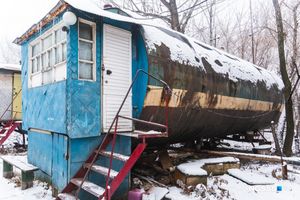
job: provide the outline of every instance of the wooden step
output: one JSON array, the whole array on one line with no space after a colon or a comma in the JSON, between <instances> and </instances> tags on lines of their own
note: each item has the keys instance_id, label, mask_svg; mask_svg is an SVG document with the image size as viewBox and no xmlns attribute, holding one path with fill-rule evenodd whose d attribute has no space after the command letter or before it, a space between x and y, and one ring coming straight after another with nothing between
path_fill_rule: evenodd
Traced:
<instances>
[{"instance_id":1,"label":"wooden step","mask_svg":"<svg viewBox=\"0 0 300 200\"><path fill-rule=\"evenodd\" d=\"M167 132L151 131L146 131L136 130L132 132L128 132L124 133L124 132L117 133L118 135L130 137L139 138L153 138L164 137L168 137L168 133Z\"/></svg>"},{"instance_id":2,"label":"wooden step","mask_svg":"<svg viewBox=\"0 0 300 200\"><path fill-rule=\"evenodd\" d=\"M83 189L89 193L97 197L98 199L105 191L105 189L93 183L88 181L84 181L83 186L82 184L82 189ZM72 183L78 187L79 187L83 179L81 178L73 178L72 180L71 178L71 183Z\"/></svg>"},{"instance_id":3,"label":"wooden step","mask_svg":"<svg viewBox=\"0 0 300 200\"><path fill-rule=\"evenodd\" d=\"M95 171L96 172L105 176L109 175L108 174L108 172L109 168L94 164L95 165L91 166L91 170ZM112 169L110 171L110 178L113 179L118 175L118 172ZM85 167L87 168L91 165L89 164L85 164Z\"/></svg>"},{"instance_id":4,"label":"wooden step","mask_svg":"<svg viewBox=\"0 0 300 200\"><path fill-rule=\"evenodd\" d=\"M68 193L62 193L58 195L58 198L61 200L76 200L76 197L72 194ZM77 199L78 200L79 200L79 198Z\"/></svg>"},{"instance_id":5,"label":"wooden step","mask_svg":"<svg viewBox=\"0 0 300 200\"><path fill-rule=\"evenodd\" d=\"M113 158L121 161L126 162L129 158L130 157L122 154L116 153L114 151L113 156ZM111 155L111 151L100 151L100 152L99 154L106 157L110 157Z\"/></svg>"}]
</instances>

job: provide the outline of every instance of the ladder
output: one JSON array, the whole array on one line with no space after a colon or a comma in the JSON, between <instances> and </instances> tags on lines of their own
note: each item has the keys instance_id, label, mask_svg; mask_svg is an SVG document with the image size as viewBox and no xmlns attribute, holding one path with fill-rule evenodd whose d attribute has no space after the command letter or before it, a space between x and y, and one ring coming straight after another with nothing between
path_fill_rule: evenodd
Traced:
<instances>
[{"instance_id":1,"label":"ladder","mask_svg":"<svg viewBox=\"0 0 300 200\"><path fill-rule=\"evenodd\" d=\"M83 165L58 196L56 200L67 200L78 199L79 192L83 190L91 194L101 200L110 200L113 195L139 158L147 146L146 139L155 138L168 137L168 105L172 92L167 83L155 77L142 69L139 69L136 73L132 82L108 130L101 143L90 155ZM141 73L145 74L149 77L154 79L161 83L164 87L165 115L165 124L161 124L120 115L120 112L136 80ZM133 137L138 139L139 143L132 152L130 156L127 156L119 153L115 153L114 150L117 135ZM129 133L124 133L118 132L118 122L120 118L127 120L130 120L136 123L147 125L147 127L153 127L155 131L135 130ZM87 180L88 176L91 171L104 175L106 178L106 183L104 188L94 183ZM112 169L112 160L115 159L121 161L124 163L120 171L116 171ZM101 157L109 157L109 167L105 167L95 163ZM108 145L111 145L111 149L107 150Z\"/></svg>"},{"instance_id":2,"label":"ladder","mask_svg":"<svg viewBox=\"0 0 300 200\"><path fill-rule=\"evenodd\" d=\"M0 120L1 124L0 131L0 146L7 140L12 133L13 132L18 128L20 131L21 129L22 121L16 121L14 120L15 116L19 113L17 111L9 110L9 109L12 105L14 101L18 96L21 92L22 90L20 89L15 95L12 101L2 114L1 113ZM15 113L11 120L4 121L2 119L7 112L8 112L10 111L13 113Z\"/></svg>"}]
</instances>

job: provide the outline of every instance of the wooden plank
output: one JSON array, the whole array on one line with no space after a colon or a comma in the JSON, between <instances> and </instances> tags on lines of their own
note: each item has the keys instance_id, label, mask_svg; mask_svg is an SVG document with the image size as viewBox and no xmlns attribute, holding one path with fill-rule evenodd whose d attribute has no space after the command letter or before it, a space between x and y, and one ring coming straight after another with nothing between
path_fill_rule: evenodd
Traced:
<instances>
[{"instance_id":1,"label":"wooden plank","mask_svg":"<svg viewBox=\"0 0 300 200\"><path fill-rule=\"evenodd\" d=\"M93 171L103 175L106 176L108 175L109 168L101 166L95 164L91 166L91 170L93 170ZM115 178L118 174L118 172L112 169L110 171L110 177L111 179ZM84 167L89 168L91 164L89 163L84 165L86 166Z\"/></svg>"},{"instance_id":2,"label":"wooden plank","mask_svg":"<svg viewBox=\"0 0 300 200\"><path fill-rule=\"evenodd\" d=\"M175 180L180 180L186 185L191 186L191 185L195 186L201 183L202 184L207 185L207 174L205 175L191 175L185 174L176 168L174 176L175 178ZM199 170L201 170L200 167Z\"/></svg>"},{"instance_id":3,"label":"wooden plank","mask_svg":"<svg viewBox=\"0 0 300 200\"><path fill-rule=\"evenodd\" d=\"M264 176L257 174L249 172L242 171L238 169L229 169L228 172L228 174L248 184L249 185L270 185L275 183L270 179Z\"/></svg>"},{"instance_id":4,"label":"wooden plank","mask_svg":"<svg viewBox=\"0 0 300 200\"><path fill-rule=\"evenodd\" d=\"M76 198L73 194L67 193L62 193L58 195L58 198L61 200L76 200ZM78 198L77 200L79 200Z\"/></svg>"},{"instance_id":5,"label":"wooden plank","mask_svg":"<svg viewBox=\"0 0 300 200\"><path fill-rule=\"evenodd\" d=\"M212 151L207 150L203 150L202 153L204 153L212 155L225 156L229 156L236 157L241 159L254 160L262 161L275 162L281 162L281 160L280 156L263 155L247 153L233 152ZM281 158L286 162L291 164L300 165L300 158L294 158L285 157Z\"/></svg>"},{"instance_id":6,"label":"wooden plank","mask_svg":"<svg viewBox=\"0 0 300 200\"><path fill-rule=\"evenodd\" d=\"M114 151L113 156L113 158L121 161L126 162L129 158L130 157L122 154L116 153ZM109 157L111 156L111 151L100 151L99 155L100 153L102 156Z\"/></svg>"},{"instance_id":7,"label":"wooden plank","mask_svg":"<svg viewBox=\"0 0 300 200\"><path fill-rule=\"evenodd\" d=\"M12 178L13 176L13 166L5 161L3 161L3 177L6 178Z\"/></svg>"},{"instance_id":8,"label":"wooden plank","mask_svg":"<svg viewBox=\"0 0 300 200\"><path fill-rule=\"evenodd\" d=\"M160 152L159 155L159 159L162 166L164 170L170 170L173 166L172 162L167 151L168 150L164 150Z\"/></svg>"},{"instance_id":9,"label":"wooden plank","mask_svg":"<svg viewBox=\"0 0 300 200\"><path fill-rule=\"evenodd\" d=\"M1 156L1 159L14 166L17 168L18 168L23 171L34 171L38 170L38 167L32 165L27 162L27 156Z\"/></svg>"},{"instance_id":10,"label":"wooden plank","mask_svg":"<svg viewBox=\"0 0 300 200\"><path fill-rule=\"evenodd\" d=\"M82 186L82 190L83 189L93 195L97 197L99 197L104 193L105 189L91 182L87 181L85 181ZM83 179L81 178L73 178L75 179L71 179L71 182L77 186L81 186L80 185Z\"/></svg>"}]
</instances>

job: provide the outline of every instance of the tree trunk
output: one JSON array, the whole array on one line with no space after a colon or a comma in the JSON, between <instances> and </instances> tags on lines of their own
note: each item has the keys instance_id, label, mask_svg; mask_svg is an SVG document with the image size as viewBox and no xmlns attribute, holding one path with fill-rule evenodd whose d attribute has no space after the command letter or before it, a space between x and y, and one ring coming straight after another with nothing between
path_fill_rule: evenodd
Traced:
<instances>
[{"instance_id":1,"label":"tree trunk","mask_svg":"<svg viewBox=\"0 0 300 200\"><path fill-rule=\"evenodd\" d=\"M291 156L292 154L292 148L294 133L294 128L293 109L293 105L292 98L288 98L290 97L291 89L291 82L288 76L286 65L285 54L284 39L285 35L284 34L282 18L280 6L278 0L273 0L273 4L275 11L276 23L277 27L278 47L278 48L280 67L281 76L285 86L284 92L285 100L287 129L285 139L284 141L283 152L286 156Z\"/></svg>"},{"instance_id":2,"label":"tree trunk","mask_svg":"<svg viewBox=\"0 0 300 200\"><path fill-rule=\"evenodd\" d=\"M172 29L177 31L182 32L179 20L178 10L176 2L176 0L171 0L168 2L165 0L161 0L162 3L166 6L170 13L171 21L170 19L171 27Z\"/></svg>"}]
</instances>

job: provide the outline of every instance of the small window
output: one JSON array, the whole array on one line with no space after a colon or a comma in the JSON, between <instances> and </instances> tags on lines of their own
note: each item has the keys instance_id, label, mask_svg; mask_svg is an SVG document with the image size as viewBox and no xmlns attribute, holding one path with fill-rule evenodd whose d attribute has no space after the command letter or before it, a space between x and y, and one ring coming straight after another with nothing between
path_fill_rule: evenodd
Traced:
<instances>
[{"instance_id":1,"label":"small window","mask_svg":"<svg viewBox=\"0 0 300 200\"><path fill-rule=\"evenodd\" d=\"M34 87L39 86L45 84L52 83L56 81L64 80L66 77L65 69L66 67L65 63L66 61L66 50L67 36L66 32L62 31L62 23L53 27L48 31L32 42L30 45L29 53L30 51L29 60L31 69L30 74L29 80L29 87ZM58 74L57 76L52 75L54 74Z\"/></svg>"},{"instance_id":2,"label":"small window","mask_svg":"<svg viewBox=\"0 0 300 200\"><path fill-rule=\"evenodd\" d=\"M90 22L87 22L83 20L80 20L79 25L79 35L78 44L79 72L79 79L90 80L95 80L95 24Z\"/></svg>"},{"instance_id":3,"label":"small window","mask_svg":"<svg viewBox=\"0 0 300 200\"><path fill-rule=\"evenodd\" d=\"M80 38L92 41L93 39L93 29L91 25L80 22L79 25L79 36Z\"/></svg>"}]
</instances>

